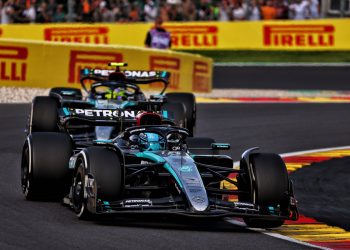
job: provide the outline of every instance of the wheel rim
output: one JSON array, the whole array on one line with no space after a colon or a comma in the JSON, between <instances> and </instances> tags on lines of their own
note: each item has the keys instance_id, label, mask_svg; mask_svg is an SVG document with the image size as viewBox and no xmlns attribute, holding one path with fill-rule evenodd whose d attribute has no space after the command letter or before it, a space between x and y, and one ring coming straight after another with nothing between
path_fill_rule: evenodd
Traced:
<instances>
[{"instance_id":1,"label":"wheel rim","mask_svg":"<svg viewBox=\"0 0 350 250\"><path fill-rule=\"evenodd\" d=\"M21 166L21 178L22 190L25 195L29 194L28 193L29 188L30 184L29 171L29 153L28 146L25 150L23 158L23 162Z\"/></svg>"},{"instance_id":2,"label":"wheel rim","mask_svg":"<svg viewBox=\"0 0 350 250\"><path fill-rule=\"evenodd\" d=\"M74 182L73 191L73 203L76 213L80 214L83 208L84 199L83 184L81 175L79 172L76 177Z\"/></svg>"}]
</instances>

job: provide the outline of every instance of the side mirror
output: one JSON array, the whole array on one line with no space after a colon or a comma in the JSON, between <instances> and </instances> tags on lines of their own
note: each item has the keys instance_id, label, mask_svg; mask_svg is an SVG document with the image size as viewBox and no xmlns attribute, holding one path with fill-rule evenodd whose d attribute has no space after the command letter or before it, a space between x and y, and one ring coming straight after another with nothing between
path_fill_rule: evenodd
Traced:
<instances>
[{"instance_id":1,"label":"side mirror","mask_svg":"<svg viewBox=\"0 0 350 250\"><path fill-rule=\"evenodd\" d=\"M212 143L211 146L213 150L229 150L230 148L230 144L228 143Z\"/></svg>"}]
</instances>

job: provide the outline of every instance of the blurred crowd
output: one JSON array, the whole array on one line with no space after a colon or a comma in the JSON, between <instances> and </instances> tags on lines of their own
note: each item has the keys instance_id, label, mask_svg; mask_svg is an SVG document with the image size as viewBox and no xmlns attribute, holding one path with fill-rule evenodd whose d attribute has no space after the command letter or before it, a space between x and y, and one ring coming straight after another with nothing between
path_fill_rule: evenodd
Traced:
<instances>
[{"instance_id":1,"label":"blurred crowd","mask_svg":"<svg viewBox=\"0 0 350 250\"><path fill-rule=\"evenodd\" d=\"M138 22L142 21L153 22L158 15L165 21L220 21L253 20L290 19L299 20L319 18L319 0L148 0L144 1L138 0L0 0L0 12L2 24L13 23L29 23L70 22Z\"/></svg>"}]
</instances>

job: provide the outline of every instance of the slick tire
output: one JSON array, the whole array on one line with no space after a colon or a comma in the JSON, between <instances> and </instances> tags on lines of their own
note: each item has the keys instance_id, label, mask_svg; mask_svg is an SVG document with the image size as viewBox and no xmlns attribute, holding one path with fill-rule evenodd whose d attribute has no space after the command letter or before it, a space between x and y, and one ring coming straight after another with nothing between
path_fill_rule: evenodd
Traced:
<instances>
[{"instance_id":1,"label":"slick tire","mask_svg":"<svg viewBox=\"0 0 350 250\"><path fill-rule=\"evenodd\" d=\"M190 133L190 136L194 136L196 123L196 103L195 96L191 93L167 93L166 95L168 102L173 103L182 103L185 107L185 114L187 123L186 126Z\"/></svg>"},{"instance_id":2,"label":"slick tire","mask_svg":"<svg viewBox=\"0 0 350 250\"><path fill-rule=\"evenodd\" d=\"M58 102L54 98L46 96L38 96L33 99L32 105L32 110L30 120L30 126L31 132L54 132L58 131Z\"/></svg>"},{"instance_id":3,"label":"slick tire","mask_svg":"<svg viewBox=\"0 0 350 250\"><path fill-rule=\"evenodd\" d=\"M73 148L71 138L66 134L47 132L37 132L28 136L26 141L25 141L22 153L21 172L21 182L23 192L27 200L49 200L62 198L66 194L68 193L71 180L71 176L68 165L71 154L72 156Z\"/></svg>"},{"instance_id":4,"label":"slick tire","mask_svg":"<svg viewBox=\"0 0 350 250\"><path fill-rule=\"evenodd\" d=\"M174 121L175 125L181 127L186 128L187 121L186 119L185 108L183 104L179 103L165 103L162 107L162 112L166 111L169 119Z\"/></svg>"},{"instance_id":5,"label":"slick tire","mask_svg":"<svg viewBox=\"0 0 350 250\"><path fill-rule=\"evenodd\" d=\"M86 187L88 178L93 179L93 182L96 189L95 197L103 201L113 201L117 200L121 197L123 190L123 175L124 173L120 158L113 150L102 147L89 147L83 151L82 155L78 158L73 180L72 194L73 200L73 207L77 215L81 219L91 219L94 215L88 210L86 196L87 198Z\"/></svg>"},{"instance_id":6,"label":"slick tire","mask_svg":"<svg viewBox=\"0 0 350 250\"><path fill-rule=\"evenodd\" d=\"M263 206L271 206L275 207L277 206L284 207L288 200L289 181L287 169L281 157L277 154L259 153L255 153L250 156L250 160L255 180L253 183L254 194L251 196L255 197L255 204ZM284 220L273 220L254 218L244 218L245 223L250 227L268 228L272 228L280 226L284 223Z\"/></svg>"}]
</instances>

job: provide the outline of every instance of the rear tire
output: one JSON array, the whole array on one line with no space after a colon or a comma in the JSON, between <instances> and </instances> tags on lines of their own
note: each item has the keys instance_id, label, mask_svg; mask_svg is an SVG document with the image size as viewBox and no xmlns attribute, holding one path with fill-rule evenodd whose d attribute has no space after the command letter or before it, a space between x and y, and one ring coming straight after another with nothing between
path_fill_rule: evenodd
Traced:
<instances>
[{"instance_id":1,"label":"rear tire","mask_svg":"<svg viewBox=\"0 0 350 250\"><path fill-rule=\"evenodd\" d=\"M53 98L46 96L38 96L33 99L32 105L32 111L30 121L31 132L54 132L58 131L58 101Z\"/></svg>"},{"instance_id":2,"label":"rear tire","mask_svg":"<svg viewBox=\"0 0 350 250\"><path fill-rule=\"evenodd\" d=\"M92 213L88 210L86 196L87 198L85 184L86 176L93 177L95 185L97 188L96 199L100 199L103 201L113 201L117 200L121 197L123 189L123 173L124 173L121 162L118 155L113 150L102 147L91 147L84 150L84 154L86 155L87 163L85 161L83 156L78 159L74 179L72 191L73 191L73 207L77 215L81 219L89 219L92 217Z\"/></svg>"},{"instance_id":3,"label":"rear tire","mask_svg":"<svg viewBox=\"0 0 350 250\"><path fill-rule=\"evenodd\" d=\"M250 160L255 180L253 183L253 192L251 196L254 200L248 199L249 202L254 202L255 198L255 204L263 206L274 206L272 207L280 206L281 209L285 208L288 201L289 179L286 167L281 157L276 154L258 153L250 154ZM245 223L250 227L267 228L272 228L282 226L285 220L275 219L245 218L244 218ZM241 201L247 201L246 199L240 200Z\"/></svg>"},{"instance_id":4,"label":"rear tire","mask_svg":"<svg viewBox=\"0 0 350 250\"><path fill-rule=\"evenodd\" d=\"M21 176L22 189L27 200L49 200L57 198L61 198L68 193L70 184L69 159L72 154L73 148L70 137L65 134L41 132L43 133L32 133L27 139L24 145L22 153Z\"/></svg>"},{"instance_id":5,"label":"rear tire","mask_svg":"<svg viewBox=\"0 0 350 250\"><path fill-rule=\"evenodd\" d=\"M168 119L173 120L176 126L186 128L186 126L187 120L186 122L185 108L183 104L179 103L165 103L162 107L162 112L167 111Z\"/></svg>"},{"instance_id":6,"label":"rear tire","mask_svg":"<svg viewBox=\"0 0 350 250\"><path fill-rule=\"evenodd\" d=\"M190 136L194 136L195 131L196 119L196 105L195 96L191 93L167 93L166 96L169 102L174 103L182 103L185 107L185 114L187 122L186 127L190 132Z\"/></svg>"}]
</instances>

